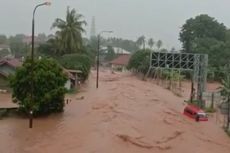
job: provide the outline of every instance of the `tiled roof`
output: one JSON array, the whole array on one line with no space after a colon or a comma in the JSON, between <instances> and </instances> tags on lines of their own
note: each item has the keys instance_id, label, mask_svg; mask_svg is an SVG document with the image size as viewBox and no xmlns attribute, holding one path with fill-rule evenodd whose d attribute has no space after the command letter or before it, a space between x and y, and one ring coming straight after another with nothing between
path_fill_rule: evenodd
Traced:
<instances>
[{"instance_id":1,"label":"tiled roof","mask_svg":"<svg viewBox=\"0 0 230 153\"><path fill-rule=\"evenodd\" d=\"M126 54L122 54L120 55L115 59L110 62L110 64L119 65L124 65L124 66L128 65L129 60L131 56L132 55Z\"/></svg>"},{"instance_id":2,"label":"tiled roof","mask_svg":"<svg viewBox=\"0 0 230 153\"><path fill-rule=\"evenodd\" d=\"M16 68L22 66L22 62L20 60L16 59L2 59L4 60L0 60L0 65L7 64L12 67Z\"/></svg>"}]
</instances>

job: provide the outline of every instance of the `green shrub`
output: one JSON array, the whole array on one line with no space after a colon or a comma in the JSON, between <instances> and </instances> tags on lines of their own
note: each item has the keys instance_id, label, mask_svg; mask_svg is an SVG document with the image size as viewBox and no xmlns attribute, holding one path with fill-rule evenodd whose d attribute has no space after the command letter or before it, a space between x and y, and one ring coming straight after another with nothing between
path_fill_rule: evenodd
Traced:
<instances>
[{"instance_id":1,"label":"green shrub","mask_svg":"<svg viewBox=\"0 0 230 153\"><path fill-rule=\"evenodd\" d=\"M215 113L216 111L217 110L211 107L207 107L206 109L205 107L205 112L210 113Z\"/></svg>"},{"instance_id":2,"label":"green shrub","mask_svg":"<svg viewBox=\"0 0 230 153\"><path fill-rule=\"evenodd\" d=\"M150 50L140 50L136 52L135 52L131 57L128 64L127 68L130 70L134 70L140 72L144 74L147 73L148 69L149 69L150 55Z\"/></svg>"},{"instance_id":3,"label":"green shrub","mask_svg":"<svg viewBox=\"0 0 230 153\"><path fill-rule=\"evenodd\" d=\"M84 54L68 54L63 56L62 56L60 60L59 60L60 62L65 68L70 69L78 70L82 71L82 76L79 76L82 77L83 81L85 81L87 79L90 72L91 66L91 58L88 56Z\"/></svg>"},{"instance_id":4,"label":"green shrub","mask_svg":"<svg viewBox=\"0 0 230 153\"><path fill-rule=\"evenodd\" d=\"M31 91L32 75L31 71L32 67L31 60L27 59L24 63L22 67L17 70L15 75L10 77L10 84L13 90L13 101L19 105L20 112L28 113L31 108L34 112L34 115L41 115L48 114L54 112L62 112L64 107L64 97L66 90L64 86L67 80L67 76L64 74L63 70L58 63L51 59L45 58L40 60L34 61L34 70L33 77L34 83L33 102L31 96Z\"/></svg>"}]
</instances>

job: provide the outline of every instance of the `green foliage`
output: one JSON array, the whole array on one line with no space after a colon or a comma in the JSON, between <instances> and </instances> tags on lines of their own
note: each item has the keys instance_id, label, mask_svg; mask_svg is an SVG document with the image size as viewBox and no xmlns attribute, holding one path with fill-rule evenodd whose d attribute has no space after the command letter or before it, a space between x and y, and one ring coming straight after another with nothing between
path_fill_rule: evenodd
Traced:
<instances>
[{"instance_id":1,"label":"green foliage","mask_svg":"<svg viewBox=\"0 0 230 153\"><path fill-rule=\"evenodd\" d=\"M180 40L182 43L184 53L185 52L193 52L197 45L197 40L200 39L208 38L212 38L218 41L225 41L226 39L226 28L222 23L218 23L218 21L211 17L203 14L198 16L197 17L188 19L184 25L182 27L180 34Z\"/></svg>"},{"instance_id":2,"label":"green foliage","mask_svg":"<svg viewBox=\"0 0 230 153\"><path fill-rule=\"evenodd\" d=\"M130 70L133 70L144 73L144 74L147 73L147 72L149 68L150 60L149 61L150 57L149 58L150 54L150 50L140 50L136 52L131 56L131 57L128 64L127 68Z\"/></svg>"},{"instance_id":3,"label":"green foliage","mask_svg":"<svg viewBox=\"0 0 230 153\"><path fill-rule=\"evenodd\" d=\"M38 48L37 48L39 56L40 55L50 57L58 57L59 53L59 50L57 42L55 39L51 39L46 42L47 43L40 44Z\"/></svg>"},{"instance_id":4,"label":"green foliage","mask_svg":"<svg viewBox=\"0 0 230 153\"><path fill-rule=\"evenodd\" d=\"M10 84L13 90L13 97L14 101L18 104L22 112L27 113L31 109L33 109L35 115L41 115L48 114L54 112L59 112L63 111L64 103L64 95L66 92L64 86L67 80L67 76L64 73L62 68L58 64L58 63L51 59L45 58L40 60L34 61L34 73L33 77L34 83L34 91L33 102L31 96L31 91L32 75L31 71L32 67L31 60L27 59L23 64L22 68L17 69L16 74L10 78Z\"/></svg>"},{"instance_id":5,"label":"green foliage","mask_svg":"<svg viewBox=\"0 0 230 153\"><path fill-rule=\"evenodd\" d=\"M79 76L82 77L83 81L85 81L87 79L90 72L91 64L91 60L88 55L82 54L68 54L66 55L65 55L60 58L60 62L65 68L70 69L78 70L82 71L82 76Z\"/></svg>"},{"instance_id":6,"label":"green foliage","mask_svg":"<svg viewBox=\"0 0 230 153\"><path fill-rule=\"evenodd\" d=\"M0 44L7 44L8 42L7 37L4 35L0 35Z\"/></svg>"},{"instance_id":7,"label":"green foliage","mask_svg":"<svg viewBox=\"0 0 230 153\"><path fill-rule=\"evenodd\" d=\"M67 13L65 21L59 18L56 19L52 26L52 28L56 28L60 29L56 32L56 38L54 39L56 47L56 52L59 56L60 55L75 53L79 53L82 51L81 49L83 45L82 34L82 33L86 31L83 29L83 25L86 25L86 22L84 20L80 20L84 17L82 15L77 13L75 9L70 10L68 6L67 11Z\"/></svg>"},{"instance_id":8,"label":"green foliage","mask_svg":"<svg viewBox=\"0 0 230 153\"><path fill-rule=\"evenodd\" d=\"M176 70L166 69L165 68L162 72L162 77L161 75L162 79L173 80L171 81L183 80L185 76L180 74L180 72Z\"/></svg>"},{"instance_id":9,"label":"green foliage","mask_svg":"<svg viewBox=\"0 0 230 153\"><path fill-rule=\"evenodd\" d=\"M185 101L186 103L194 105L198 107L199 107L199 106L201 102L200 100L193 100L192 103L189 99L189 101Z\"/></svg>"},{"instance_id":10,"label":"green foliage","mask_svg":"<svg viewBox=\"0 0 230 153\"><path fill-rule=\"evenodd\" d=\"M230 59L230 54L229 50L230 46L230 33L223 24L218 22L218 21L213 18L208 16L209 15L200 15L198 16L190 19L186 21L186 22L183 26L180 33L180 40L182 43L183 48L183 52L190 53L195 53L208 54L209 56L209 77L211 77L213 81L214 80L220 80L223 76L221 70L226 64L230 64L229 57Z\"/></svg>"}]
</instances>

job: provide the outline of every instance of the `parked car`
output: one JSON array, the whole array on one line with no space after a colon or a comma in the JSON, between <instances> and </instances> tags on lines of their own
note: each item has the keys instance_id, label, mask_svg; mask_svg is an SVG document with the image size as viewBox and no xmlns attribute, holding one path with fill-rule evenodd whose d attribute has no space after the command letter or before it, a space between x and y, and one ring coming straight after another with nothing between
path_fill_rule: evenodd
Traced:
<instances>
[{"instance_id":1,"label":"parked car","mask_svg":"<svg viewBox=\"0 0 230 153\"><path fill-rule=\"evenodd\" d=\"M208 121L208 117L206 113L201 109L198 107L194 105L190 105L192 104L188 105L184 108L184 115L185 115L191 118L196 120L197 121Z\"/></svg>"}]
</instances>

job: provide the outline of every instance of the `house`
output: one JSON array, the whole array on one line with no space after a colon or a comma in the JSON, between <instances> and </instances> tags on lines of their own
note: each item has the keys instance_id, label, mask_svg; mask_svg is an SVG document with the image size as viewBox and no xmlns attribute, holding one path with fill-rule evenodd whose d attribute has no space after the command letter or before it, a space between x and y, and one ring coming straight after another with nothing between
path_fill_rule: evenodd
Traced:
<instances>
[{"instance_id":1,"label":"house","mask_svg":"<svg viewBox=\"0 0 230 153\"><path fill-rule=\"evenodd\" d=\"M65 88L68 90L72 89L76 87L78 87L76 86L80 84L79 80L80 81L81 81L79 75L79 74L83 73L79 70L72 70L63 68L64 73L68 76L68 79L65 85Z\"/></svg>"},{"instance_id":2,"label":"house","mask_svg":"<svg viewBox=\"0 0 230 153\"><path fill-rule=\"evenodd\" d=\"M17 68L22 66L22 64L23 64L21 60L13 58L14 59L6 59L0 60L0 89L5 88L7 86L7 82L6 80L9 76L10 75L15 73ZM66 89L69 90L75 87L76 83L75 83L77 79L77 76L75 76L70 72L67 70L63 68L63 72L68 76L68 79L65 85Z\"/></svg>"},{"instance_id":3,"label":"house","mask_svg":"<svg viewBox=\"0 0 230 153\"><path fill-rule=\"evenodd\" d=\"M112 69L115 70L124 71L126 70L126 66L128 65L129 60L131 56L130 54L122 54L118 55L118 57L111 61L110 64Z\"/></svg>"},{"instance_id":4,"label":"house","mask_svg":"<svg viewBox=\"0 0 230 153\"><path fill-rule=\"evenodd\" d=\"M11 57L12 55L11 50L9 45L4 44L0 44L0 58Z\"/></svg>"},{"instance_id":5,"label":"house","mask_svg":"<svg viewBox=\"0 0 230 153\"><path fill-rule=\"evenodd\" d=\"M130 52L122 48L117 47L113 47L115 54L132 54Z\"/></svg>"},{"instance_id":6,"label":"house","mask_svg":"<svg viewBox=\"0 0 230 153\"><path fill-rule=\"evenodd\" d=\"M16 70L16 68L20 67L21 65L22 67L22 62L19 60L14 58L12 59L4 59L0 60L0 77L7 78L10 74L14 74Z\"/></svg>"},{"instance_id":7,"label":"house","mask_svg":"<svg viewBox=\"0 0 230 153\"><path fill-rule=\"evenodd\" d=\"M4 89L9 90L9 85L7 79L9 76L10 75L15 73L16 69L17 68L21 66L22 64L22 62L20 60L16 59L3 59L1 60L0 61L0 89Z\"/></svg>"}]
</instances>

